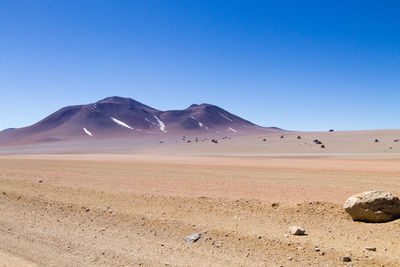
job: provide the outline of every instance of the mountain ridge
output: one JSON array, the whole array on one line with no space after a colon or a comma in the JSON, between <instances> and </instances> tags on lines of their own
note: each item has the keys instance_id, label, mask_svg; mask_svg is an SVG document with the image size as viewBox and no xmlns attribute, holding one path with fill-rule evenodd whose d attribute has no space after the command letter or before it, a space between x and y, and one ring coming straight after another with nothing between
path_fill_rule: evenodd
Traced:
<instances>
[{"instance_id":1,"label":"mountain ridge","mask_svg":"<svg viewBox=\"0 0 400 267\"><path fill-rule=\"evenodd\" d=\"M175 136L184 135L221 135L225 134L238 135L281 130L275 127L262 127L235 115L215 105L205 103L201 104L192 104L188 108L180 110L170 110L162 111L144 104L131 98L116 96L111 96L89 104L65 106L41 120L27 127L6 129L0 132L0 144L20 144L51 141L62 141L83 138L128 137L132 136L139 137L145 135L171 135Z\"/></svg>"}]
</instances>

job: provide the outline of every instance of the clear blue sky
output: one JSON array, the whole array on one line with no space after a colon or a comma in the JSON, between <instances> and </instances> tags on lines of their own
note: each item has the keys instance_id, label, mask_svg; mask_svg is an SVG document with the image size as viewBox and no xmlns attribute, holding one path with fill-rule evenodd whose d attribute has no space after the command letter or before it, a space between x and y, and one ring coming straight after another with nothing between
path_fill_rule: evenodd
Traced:
<instances>
[{"instance_id":1,"label":"clear blue sky","mask_svg":"<svg viewBox=\"0 0 400 267\"><path fill-rule=\"evenodd\" d=\"M30 125L66 105L90 103L112 95L130 97L161 110L182 109L193 103L212 103L260 125L299 130L356 129L375 129L400 128L400 1L221 1L217 0L181 1L84 1L30 1L0 0L0 129Z\"/></svg>"}]
</instances>

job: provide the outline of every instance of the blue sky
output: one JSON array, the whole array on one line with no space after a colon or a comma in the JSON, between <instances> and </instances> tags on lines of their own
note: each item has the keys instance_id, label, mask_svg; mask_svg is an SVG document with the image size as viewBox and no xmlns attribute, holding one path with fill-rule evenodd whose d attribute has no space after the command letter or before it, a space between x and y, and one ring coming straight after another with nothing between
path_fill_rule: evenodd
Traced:
<instances>
[{"instance_id":1,"label":"blue sky","mask_svg":"<svg viewBox=\"0 0 400 267\"><path fill-rule=\"evenodd\" d=\"M193 103L212 103L260 125L299 130L396 129L400 127L400 3L396 1L198 1L82 1L13 1L1 0L0 5L0 86L1 93L0 129L26 126L38 121L63 106L90 103L112 95L130 97L161 110L186 108Z\"/></svg>"}]
</instances>

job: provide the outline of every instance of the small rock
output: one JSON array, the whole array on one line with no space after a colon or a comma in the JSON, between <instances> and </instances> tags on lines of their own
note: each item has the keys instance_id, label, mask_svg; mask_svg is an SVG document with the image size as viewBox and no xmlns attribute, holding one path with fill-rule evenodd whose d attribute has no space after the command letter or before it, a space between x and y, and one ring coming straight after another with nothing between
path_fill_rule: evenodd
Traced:
<instances>
[{"instance_id":1,"label":"small rock","mask_svg":"<svg viewBox=\"0 0 400 267\"><path fill-rule=\"evenodd\" d=\"M377 249L374 247L366 247L365 249L369 251L374 251L374 253Z\"/></svg>"},{"instance_id":2,"label":"small rock","mask_svg":"<svg viewBox=\"0 0 400 267\"><path fill-rule=\"evenodd\" d=\"M341 261L346 262L351 262L351 258L347 256L343 256L342 258L341 256Z\"/></svg>"},{"instance_id":3,"label":"small rock","mask_svg":"<svg viewBox=\"0 0 400 267\"><path fill-rule=\"evenodd\" d=\"M186 242L190 243L194 243L195 242L199 239L200 239L202 234L200 233L196 233L198 234L195 234L185 237Z\"/></svg>"},{"instance_id":4,"label":"small rock","mask_svg":"<svg viewBox=\"0 0 400 267\"><path fill-rule=\"evenodd\" d=\"M43 180L39 180L38 183L43 183Z\"/></svg>"},{"instance_id":5,"label":"small rock","mask_svg":"<svg viewBox=\"0 0 400 267\"><path fill-rule=\"evenodd\" d=\"M287 258L287 260L291 261L293 258L294 257L291 257Z\"/></svg>"},{"instance_id":6,"label":"small rock","mask_svg":"<svg viewBox=\"0 0 400 267\"><path fill-rule=\"evenodd\" d=\"M305 235L305 229L302 228L297 226L293 226L289 227L289 233L293 235Z\"/></svg>"},{"instance_id":7,"label":"small rock","mask_svg":"<svg viewBox=\"0 0 400 267\"><path fill-rule=\"evenodd\" d=\"M86 208L85 211L88 212L91 210L88 208Z\"/></svg>"},{"instance_id":8,"label":"small rock","mask_svg":"<svg viewBox=\"0 0 400 267\"><path fill-rule=\"evenodd\" d=\"M319 248L315 248L315 251L318 252L321 250Z\"/></svg>"}]
</instances>

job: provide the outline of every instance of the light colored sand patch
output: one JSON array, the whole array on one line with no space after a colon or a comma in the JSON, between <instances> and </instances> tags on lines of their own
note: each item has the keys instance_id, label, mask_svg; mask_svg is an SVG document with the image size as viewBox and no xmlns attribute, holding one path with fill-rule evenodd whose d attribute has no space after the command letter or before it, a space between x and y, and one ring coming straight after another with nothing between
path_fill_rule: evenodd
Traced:
<instances>
[{"instance_id":1,"label":"light colored sand patch","mask_svg":"<svg viewBox=\"0 0 400 267\"><path fill-rule=\"evenodd\" d=\"M7 253L0 251L0 266L3 267L35 267L38 265L25 261L25 260L15 256L10 255Z\"/></svg>"}]
</instances>

